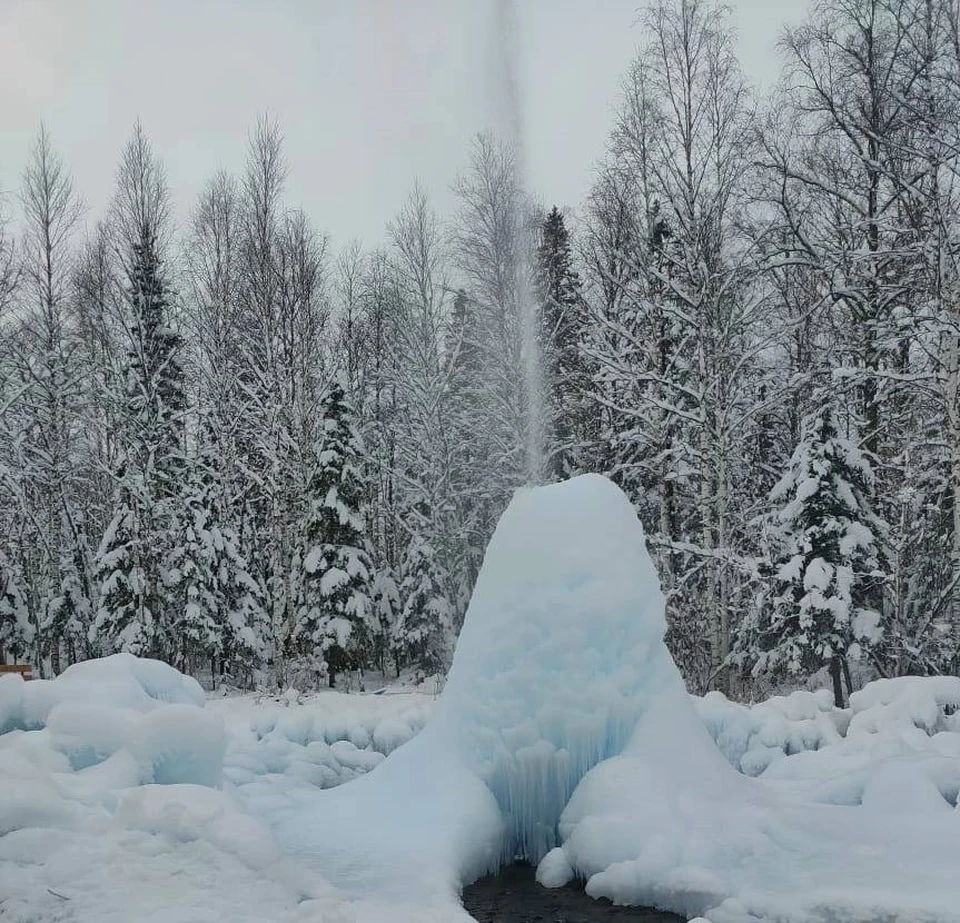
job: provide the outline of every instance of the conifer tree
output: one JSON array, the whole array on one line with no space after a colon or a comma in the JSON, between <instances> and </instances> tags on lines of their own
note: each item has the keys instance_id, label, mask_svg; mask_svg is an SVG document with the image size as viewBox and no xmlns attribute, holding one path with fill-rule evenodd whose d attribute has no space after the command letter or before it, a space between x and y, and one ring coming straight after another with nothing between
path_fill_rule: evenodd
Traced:
<instances>
[{"instance_id":1,"label":"conifer tree","mask_svg":"<svg viewBox=\"0 0 960 923\"><path fill-rule=\"evenodd\" d=\"M0 663L4 662L5 656L9 654L15 662L20 660L30 649L34 641L35 629L29 618L21 572L16 563L0 548Z\"/></svg>"},{"instance_id":2,"label":"conifer tree","mask_svg":"<svg viewBox=\"0 0 960 923\"><path fill-rule=\"evenodd\" d=\"M199 661L209 662L222 653L223 639L217 617L219 605L215 568L212 556L210 473L202 456L191 460L183 492L179 534L169 564L170 579L179 601L177 616L172 628L177 647L175 655L179 667L186 672Z\"/></svg>"},{"instance_id":3,"label":"conifer tree","mask_svg":"<svg viewBox=\"0 0 960 923\"><path fill-rule=\"evenodd\" d=\"M772 517L772 542L774 549L773 597L752 628L756 649L754 672L795 675L809 674L829 665L837 706L843 706L842 675L850 683L847 655L877 642L881 635L880 614L874 602L882 579L884 527L871 508L872 472L866 457L854 441L839 434L834 407L825 399L819 410L804 419L800 440L791 458L787 472L774 489L770 500L783 505Z\"/></svg>"},{"instance_id":4,"label":"conifer tree","mask_svg":"<svg viewBox=\"0 0 960 923\"><path fill-rule=\"evenodd\" d=\"M555 205L544 220L541 229L536 262L536 281L541 307L542 330L541 335L542 362L548 403L547 436L550 453L550 468L553 478L559 480L585 469L584 454L589 416L585 402L591 379L590 369L582 347L583 329L586 319L579 275L574 266L569 236L562 213Z\"/></svg>"},{"instance_id":5,"label":"conifer tree","mask_svg":"<svg viewBox=\"0 0 960 923\"><path fill-rule=\"evenodd\" d=\"M134 243L128 293L131 342L127 353L126 380L127 415L132 429L131 442L140 469L149 475L155 500L168 499L178 494L183 467L183 414L186 406L183 371L180 360L182 338L170 325L168 291L162 277L161 264L155 233L147 231L144 238Z\"/></svg>"},{"instance_id":6,"label":"conifer tree","mask_svg":"<svg viewBox=\"0 0 960 923\"><path fill-rule=\"evenodd\" d=\"M162 243L168 205L163 172L139 126L123 154L113 220L125 269L124 314L127 348L123 371L123 397L118 429L125 456L118 484L116 512L101 545L97 570L104 581L96 623L101 629L121 632L103 639L107 647L165 658L173 657L176 645L171 632L176 615L169 604L167 564L178 532L178 503L184 472L183 431L186 402L181 361L182 339L171 324L170 294L162 261Z\"/></svg>"},{"instance_id":7,"label":"conifer tree","mask_svg":"<svg viewBox=\"0 0 960 923\"><path fill-rule=\"evenodd\" d=\"M335 380L322 400L322 418L315 460L309 483L310 503L304 526L304 552L302 561L301 598L291 638L293 653L325 662L330 687L334 686L337 674L351 668L362 667L368 656L374 615L372 601L374 573L364 525L364 504L365 490L360 465L363 449L343 381Z\"/></svg>"},{"instance_id":8,"label":"conifer tree","mask_svg":"<svg viewBox=\"0 0 960 923\"><path fill-rule=\"evenodd\" d=\"M144 562L145 554L141 515L143 493L124 458L118 467L114 514L102 538L96 557L95 577L99 585L99 606L90 630L89 642L103 653L128 652L140 656L157 656L161 647L154 589L149 582Z\"/></svg>"},{"instance_id":9,"label":"conifer tree","mask_svg":"<svg viewBox=\"0 0 960 923\"><path fill-rule=\"evenodd\" d=\"M84 582L88 557L85 535L81 528L73 536L73 551L65 550L61 553L59 594L50 601L43 627L43 634L53 646L52 654L61 641L66 645L68 664L87 657L89 650L88 635L93 615L89 594ZM54 663L53 667L56 673L58 664Z\"/></svg>"},{"instance_id":10,"label":"conifer tree","mask_svg":"<svg viewBox=\"0 0 960 923\"><path fill-rule=\"evenodd\" d=\"M204 657L212 663L218 659L221 671L249 675L263 660L266 616L261 589L251 575L246 561L239 548L236 532L224 520L223 494L212 435L204 428L194 457L190 459L188 476L183 490L181 531L169 568L179 599L180 615L174 627L182 659Z\"/></svg>"},{"instance_id":11,"label":"conifer tree","mask_svg":"<svg viewBox=\"0 0 960 923\"><path fill-rule=\"evenodd\" d=\"M401 584L399 589L402 608L398 619L393 628L393 645L397 663L412 665L423 675L432 675L444 669L448 644L453 625L453 608L437 579L437 569L432 550L419 534L413 533L403 556Z\"/></svg>"}]
</instances>

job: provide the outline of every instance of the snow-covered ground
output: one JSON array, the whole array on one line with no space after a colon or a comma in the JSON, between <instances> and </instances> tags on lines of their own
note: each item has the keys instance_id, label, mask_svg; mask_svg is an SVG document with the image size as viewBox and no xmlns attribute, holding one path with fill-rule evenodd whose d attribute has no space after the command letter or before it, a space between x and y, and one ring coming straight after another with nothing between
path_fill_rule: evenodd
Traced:
<instances>
[{"instance_id":1,"label":"snow-covered ground","mask_svg":"<svg viewBox=\"0 0 960 923\"><path fill-rule=\"evenodd\" d=\"M343 920L343 900L320 875L285 856L268 826L244 807L249 800L268 813L272 802L282 806L296 790L315 792L366 772L422 727L433 699L426 694L347 695L329 691L312 695L207 697L197 683L161 663L118 655L73 666L56 680L25 683L17 676L0 676L0 916L6 921L184 921Z\"/></svg>"},{"instance_id":2,"label":"snow-covered ground","mask_svg":"<svg viewBox=\"0 0 960 923\"><path fill-rule=\"evenodd\" d=\"M960 811L960 678L877 681L854 695L848 710L833 709L830 694L801 692L745 707L717 695L689 698L663 643L662 603L638 523L620 491L599 477L518 494L491 542L444 693L439 699L423 693L207 697L196 683L162 664L122 655L71 667L55 682L0 676L0 916L5 921L311 921L416 923L468 920L457 901L458 887L518 852L540 863L539 880L554 886L579 873L593 895L707 916L714 923L960 920Z\"/></svg>"}]
</instances>

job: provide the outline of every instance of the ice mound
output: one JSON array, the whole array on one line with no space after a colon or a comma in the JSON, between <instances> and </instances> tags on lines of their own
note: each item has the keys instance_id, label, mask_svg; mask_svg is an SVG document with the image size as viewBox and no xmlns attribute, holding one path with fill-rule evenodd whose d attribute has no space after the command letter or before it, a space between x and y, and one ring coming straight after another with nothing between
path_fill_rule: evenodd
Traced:
<instances>
[{"instance_id":1,"label":"ice mound","mask_svg":"<svg viewBox=\"0 0 960 923\"><path fill-rule=\"evenodd\" d=\"M96 780L112 780L112 785L192 783L212 787L220 784L227 741L221 718L204 710L205 694L197 682L163 663L121 653L109 657L75 664L54 680L25 681L18 675L0 675L0 765L33 766L55 772L75 774L60 783L73 791L103 788Z\"/></svg>"},{"instance_id":2,"label":"ice mound","mask_svg":"<svg viewBox=\"0 0 960 923\"><path fill-rule=\"evenodd\" d=\"M507 831L505 853L538 862L555 844L559 816L578 782L592 766L622 751L652 692L663 682L677 682L678 676L661 641L665 628L662 598L639 521L622 492L606 478L590 475L559 484L519 492L501 519L488 548L434 723L463 763L490 788L500 808Z\"/></svg>"},{"instance_id":3,"label":"ice mound","mask_svg":"<svg viewBox=\"0 0 960 923\"><path fill-rule=\"evenodd\" d=\"M732 766L748 776L758 776L783 757L807 751L815 751L840 741L850 721L850 711L834 708L832 691L822 689L815 692L795 691L785 696L776 696L751 706L730 701L722 693L714 691L693 700L696 710L719 748Z\"/></svg>"},{"instance_id":4,"label":"ice mound","mask_svg":"<svg viewBox=\"0 0 960 923\"><path fill-rule=\"evenodd\" d=\"M143 712L156 708L158 704L185 704L203 707L206 698L202 687L192 678L184 675L163 662L123 653L71 665L55 680L36 680L25 683L18 674L0 674L0 735L12 730L35 730L44 726L54 705L78 701L87 704L101 703L105 705Z\"/></svg>"}]
</instances>

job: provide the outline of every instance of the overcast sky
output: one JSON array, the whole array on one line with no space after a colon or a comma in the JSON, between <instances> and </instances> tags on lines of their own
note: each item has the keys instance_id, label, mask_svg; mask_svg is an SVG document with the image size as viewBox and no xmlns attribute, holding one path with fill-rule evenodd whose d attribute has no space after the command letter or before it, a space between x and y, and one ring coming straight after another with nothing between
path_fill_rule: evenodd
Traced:
<instances>
[{"instance_id":1,"label":"overcast sky","mask_svg":"<svg viewBox=\"0 0 960 923\"><path fill-rule=\"evenodd\" d=\"M504 129L507 108L496 39L496 0L0 0L0 190L15 190L38 122L44 119L88 207L88 219L99 217L109 199L119 153L138 117L164 161L178 211L185 215L205 180L219 168L241 169L249 127L260 112L269 111L281 124L289 166L288 201L301 206L339 244L354 235L375 244L418 176L442 211L451 207L449 185L464 163L471 136L485 128ZM620 80L643 33L636 20L643 0L516 0L518 68L528 177L541 202L577 206L590 185L593 166L603 149ZM761 86L774 82L779 64L775 43L783 25L801 19L809 0L731 0L747 77Z\"/></svg>"}]
</instances>

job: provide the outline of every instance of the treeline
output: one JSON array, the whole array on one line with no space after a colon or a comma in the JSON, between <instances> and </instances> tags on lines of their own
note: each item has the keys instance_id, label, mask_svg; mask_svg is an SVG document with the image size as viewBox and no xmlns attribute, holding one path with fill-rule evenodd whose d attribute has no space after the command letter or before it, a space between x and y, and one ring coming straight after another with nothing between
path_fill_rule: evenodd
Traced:
<instances>
[{"instance_id":1,"label":"treeline","mask_svg":"<svg viewBox=\"0 0 960 923\"><path fill-rule=\"evenodd\" d=\"M334 255L326 237L286 201L280 131L264 120L253 130L244 175L212 178L185 228L174 227L161 165L139 127L123 155L113 202L96 231L78 244L80 210L65 167L42 130L21 184L22 221L0 244L0 428L0 646L49 666L119 648L160 657L191 670L210 663L240 681L268 663L282 681L319 683L355 667L432 672L445 667L494 522L537 458L539 480L600 470L625 488L643 520L668 603L669 644L691 688L744 692L829 668L839 699L864 676L957 671L960 661L960 240L960 10L957 0L824 0L783 41L786 68L778 89L759 100L745 84L724 10L708 0L668 0L649 7L593 191L575 211L539 210L523 191L510 147L481 134L455 187L458 213L443 221L416 188L375 251L349 245ZM532 379L525 316L535 306L540 375Z\"/></svg>"}]
</instances>

